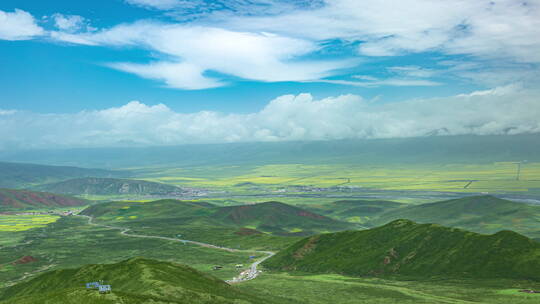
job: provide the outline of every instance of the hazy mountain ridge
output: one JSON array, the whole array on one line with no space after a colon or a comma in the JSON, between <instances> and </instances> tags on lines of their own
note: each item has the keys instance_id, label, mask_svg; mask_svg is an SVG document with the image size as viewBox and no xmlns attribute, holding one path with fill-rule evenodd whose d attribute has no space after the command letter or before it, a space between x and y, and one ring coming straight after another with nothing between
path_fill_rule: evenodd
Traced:
<instances>
[{"instance_id":1,"label":"hazy mountain ridge","mask_svg":"<svg viewBox=\"0 0 540 304\"><path fill-rule=\"evenodd\" d=\"M63 166L55 166L26 163L16 163L0 162L0 187L9 188L22 188L32 186L38 184L49 183L73 178L84 177L119 177L124 176L128 173L124 171L116 171L97 169L90 169L77 167Z\"/></svg>"},{"instance_id":2,"label":"hazy mountain ridge","mask_svg":"<svg viewBox=\"0 0 540 304\"><path fill-rule=\"evenodd\" d=\"M503 161L540 161L540 134L521 134L519 135L500 135L478 136L469 135L457 136L432 136L407 138L352 140L270 142L217 144L200 144L165 147L153 147L143 148L139 147L119 148L54 150L0 151L0 159L7 161L31 161L48 164L82 164L95 167L112 168L158 165L199 166L223 164L236 165L245 165L281 163L353 163L361 164L400 163L481 163Z\"/></svg>"},{"instance_id":3,"label":"hazy mountain ridge","mask_svg":"<svg viewBox=\"0 0 540 304\"><path fill-rule=\"evenodd\" d=\"M184 191L182 188L166 184L141 180L108 178L85 177L48 184L41 185L33 187L33 189L57 193L75 195L120 195L124 194L143 195L157 195L180 194Z\"/></svg>"}]
</instances>

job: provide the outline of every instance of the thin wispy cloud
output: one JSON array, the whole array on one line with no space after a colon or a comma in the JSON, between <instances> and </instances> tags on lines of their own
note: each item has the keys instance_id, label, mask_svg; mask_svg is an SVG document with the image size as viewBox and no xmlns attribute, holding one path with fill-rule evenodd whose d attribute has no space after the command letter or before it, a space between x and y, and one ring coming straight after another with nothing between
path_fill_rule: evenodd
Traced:
<instances>
[{"instance_id":1,"label":"thin wispy cloud","mask_svg":"<svg viewBox=\"0 0 540 304\"><path fill-rule=\"evenodd\" d=\"M429 75L443 75L419 66L394 67L393 73L401 73L403 77L395 77L369 84L336 77L345 74L345 70L361 66L370 57L383 58L430 52L446 56L461 55L468 56L470 62L478 61L487 69L503 70L499 63L531 65L521 68L526 76L539 80L533 70L540 68L540 1L487 0L473 1L466 0L446 1L418 0L389 1L371 0L284 1L276 0L193 1L175 0L126 0L126 5L134 5L163 12L161 20L142 20L99 29L85 28L85 17L57 14L53 16L57 29L44 32L29 13L20 10L0 14L0 38L13 40L30 38L44 35L55 41L101 47L139 48L150 52L147 62L108 62L109 67L158 81L168 87L187 90L213 88L230 84L231 78L270 82L292 81L309 82L320 80L324 82L355 86L404 85L434 86L442 81L433 79L402 79ZM354 51L330 58L318 56L333 46L330 40L354 46ZM446 74L473 80L475 71L456 73L451 69L445 69ZM499 77L497 85L514 82ZM174 19L184 13L193 18Z\"/></svg>"}]
</instances>

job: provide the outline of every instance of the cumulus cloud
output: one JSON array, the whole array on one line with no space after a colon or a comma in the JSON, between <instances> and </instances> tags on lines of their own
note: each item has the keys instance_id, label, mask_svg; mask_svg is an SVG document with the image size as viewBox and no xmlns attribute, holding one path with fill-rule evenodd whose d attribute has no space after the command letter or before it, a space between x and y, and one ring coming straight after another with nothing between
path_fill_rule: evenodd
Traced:
<instances>
[{"instance_id":1,"label":"cumulus cloud","mask_svg":"<svg viewBox=\"0 0 540 304\"><path fill-rule=\"evenodd\" d=\"M271 101L259 112L244 114L227 114L205 111L193 113L178 113L162 104L151 106L135 101L120 107L94 111L85 111L73 114L43 114L15 112L0 117L0 147L44 148L49 147L97 147L170 145L190 143L210 143L256 141L315 140L364 138L390 138L435 135L486 134L512 134L540 132L540 107L538 91L524 90L518 86L508 86L443 98L413 100L395 103L380 104L355 95L345 95L315 100L310 94L290 95L281 96Z\"/></svg>"},{"instance_id":2,"label":"cumulus cloud","mask_svg":"<svg viewBox=\"0 0 540 304\"><path fill-rule=\"evenodd\" d=\"M25 11L19 9L15 9L14 12L7 12L0 10L0 39L7 40L24 40L31 39L37 36L43 35L45 32L36 22L33 16L29 13Z\"/></svg>"},{"instance_id":3,"label":"cumulus cloud","mask_svg":"<svg viewBox=\"0 0 540 304\"><path fill-rule=\"evenodd\" d=\"M55 13L52 17L54 21L55 25L59 30L69 32L75 32L81 30L85 25L85 18L81 16L77 15L64 15L59 13Z\"/></svg>"}]
</instances>

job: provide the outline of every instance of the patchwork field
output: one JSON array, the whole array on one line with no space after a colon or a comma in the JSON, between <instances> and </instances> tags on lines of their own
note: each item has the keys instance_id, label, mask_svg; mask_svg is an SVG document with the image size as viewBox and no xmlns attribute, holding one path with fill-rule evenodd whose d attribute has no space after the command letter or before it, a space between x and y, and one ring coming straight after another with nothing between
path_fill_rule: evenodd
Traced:
<instances>
[{"instance_id":1,"label":"patchwork field","mask_svg":"<svg viewBox=\"0 0 540 304\"><path fill-rule=\"evenodd\" d=\"M287 164L255 166L229 167L165 168L146 169L137 171L141 178L183 186L200 187L204 188L252 192L261 187L276 191L291 186L330 187L345 186L362 188L366 190L412 190L475 193L487 192L492 193L523 193L540 194L540 163L524 163L520 165L516 162L498 162L485 164L411 164L389 165L321 165Z\"/></svg>"},{"instance_id":2,"label":"patchwork field","mask_svg":"<svg viewBox=\"0 0 540 304\"><path fill-rule=\"evenodd\" d=\"M0 232L6 232L25 231L30 229L35 228L43 227L50 223L57 221L60 217L56 215L6 215L2 214L0 217Z\"/></svg>"}]
</instances>

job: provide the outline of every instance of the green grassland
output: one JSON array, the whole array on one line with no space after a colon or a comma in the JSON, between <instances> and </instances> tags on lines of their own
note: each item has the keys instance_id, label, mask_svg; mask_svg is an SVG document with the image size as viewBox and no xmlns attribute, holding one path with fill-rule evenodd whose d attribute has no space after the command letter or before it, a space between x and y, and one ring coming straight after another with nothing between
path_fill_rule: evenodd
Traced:
<instances>
[{"instance_id":1,"label":"green grassland","mask_svg":"<svg viewBox=\"0 0 540 304\"><path fill-rule=\"evenodd\" d=\"M36 228L25 231L24 236L17 245L0 247L0 282L5 285L50 269L60 269L96 263L111 263L137 256L172 261L188 265L205 272L210 272L224 279L228 279L239 274L233 265L240 264L247 264L249 260L249 253L234 253L164 240L135 238L123 236L116 230L88 225L85 218L71 216L62 218L42 228ZM18 264L14 262L26 256L31 256L37 260L33 262ZM223 270L215 272L210 269L214 265L220 265L224 266Z\"/></svg>"},{"instance_id":2,"label":"green grassland","mask_svg":"<svg viewBox=\"0 0 540 304\"><path fill-rule=\"evenodd\" d=\"M279 273L264 273L264 274L255 280L239 284L240 289L261 295L277 297L280 303L289 304L325 304L329 303L352 304L360 303L367 304L505 304L531 304L540 302L540 294L526 294L517 291L521 289L540 289L539 282L503 280L468 280L464 279L426 280L395 280L369 277L365 278L357 278L334 274L306 275Z\"/></svg>"},{"instance_id":3,"label":"green grassland","mask_svg":"<svg viewBox=\"0 0 540 304\"><path fill-rule=\"evenodd\" d=\"M17 284L0 292L0 303L23 304L48 303L52 304L61 303L88 303L97 304L122 303L126 304L147 303L163 303L224 304L277 303L235 288L216 278L202 273L192 268L179 264L140 258L133 258L113 264L87 265L80 268L50 271L29 281ZM85 283L94 282L101 279L112 287L111 293L102 295L96 290L85 290Z\"/></svg>"}]
</instances>

